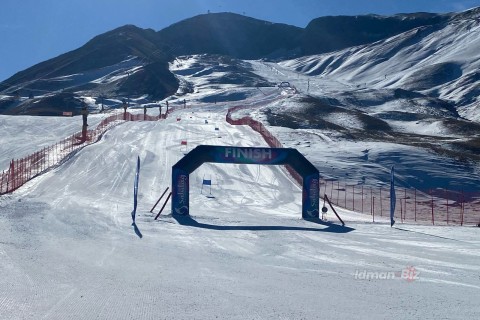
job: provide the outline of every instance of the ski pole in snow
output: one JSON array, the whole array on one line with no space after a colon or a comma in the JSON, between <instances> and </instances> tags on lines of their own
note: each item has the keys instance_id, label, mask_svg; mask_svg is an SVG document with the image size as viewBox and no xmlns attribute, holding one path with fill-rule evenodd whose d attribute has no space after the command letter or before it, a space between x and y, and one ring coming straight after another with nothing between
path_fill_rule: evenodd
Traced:
<instances>
[{"instance_id":1,"label":"ski pole in snow","mask_svg":"<svg viewBox=\"0 0 480 320\"><path fill-rule=\"evenodd\" d=\"M162 207L156 216L154 220L157 220L159 216L160 216L169 200L172 194L172 192L170 192L165 201Z\"/></svg>"},{"instance_id":2,"label":"ski pole in snow","mask_svg":"<svg viewBox=\"0 0 480 320\"><path fill-rule=\"evenodd\" d=\"M345 223L344 222L338 214L334 208L330 200L326 194L324 194L324 201L326 200L329 205L336 216L341 223L343 227L344 225L345 227ZM324 207L326 210L327 208L324 205ZM324 210L322 207L322 213Z\"/></svg>"},{"instance_id":3,"label":"ski pole in snow","mask_svg":"<svg viewBox=\"0 0 480 320\"><path fill-rule=\"evenodd\" d=\"M157 201L150 211L150 213L153 213L153 211L163 197L166 193L169 188L168 186L163 193Z\"/></svg>"}]
</instances>

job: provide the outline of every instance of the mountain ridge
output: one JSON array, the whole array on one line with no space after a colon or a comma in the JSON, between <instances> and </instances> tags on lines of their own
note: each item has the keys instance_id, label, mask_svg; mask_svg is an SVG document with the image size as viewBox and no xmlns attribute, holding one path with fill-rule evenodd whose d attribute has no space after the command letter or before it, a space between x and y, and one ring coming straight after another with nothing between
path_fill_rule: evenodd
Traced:
<instances>
[{"instance_id":1,"label":"mountain ridge","mask_svg":"<svg viewBox=\"0 0 480 320\"><path fill-rule=\"evenodd\" d=\"M168 70L168 63L173 61L176 56L196 54L213 54L229 56L239 59L281 59L301 57L311 53L319 53L346 49L358 45L383 40L392 34L397 35L414 26L438 28L454 18L461 19L460 14L434 14L420 13L385 16L376 15L323 17L314 19L304 28L266 21L231 13L209 13L192 17L178 22L158 31L140 28L133 25L126 25L104 33L93 38L81 47L35 65L17 73L0 84L0 94L10 97L0 99L0 113L13 114L39 114L35 108L42 96L55 95L65 91L73 93L79 103L82 95L105 96L117 99L146 95L153 101L163 99L174 94L179 89L179 80ZM58 104L52 106L50 115L59 114L62 100L57 98ZM34 99L12 102L12 96L34 97ZM465 17L469 13L460 13Z\"/></svg>"}]
</instances>

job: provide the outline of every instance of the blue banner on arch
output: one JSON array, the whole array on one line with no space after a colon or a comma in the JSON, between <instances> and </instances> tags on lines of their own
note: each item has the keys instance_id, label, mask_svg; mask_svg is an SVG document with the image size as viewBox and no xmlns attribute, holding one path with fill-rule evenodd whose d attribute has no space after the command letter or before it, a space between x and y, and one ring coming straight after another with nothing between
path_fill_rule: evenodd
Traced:
<instances>
[{"instance_id":1,"label":"blue banner on arch","mask_svg":"<svg viewBox=\"0 0 480 320\"><path fill-rule=\"evenodd\" d=\"M195 170L205 162L218 163L253 164L266 165L290 165L303 179L302 217L306 219L319 218L319 171L298 150L289 148L269 148L247 147L217 146L201 145L192 150L175 164L172 168L172 214L189 215L189 174Z\"/></svg>"}]
</instances>

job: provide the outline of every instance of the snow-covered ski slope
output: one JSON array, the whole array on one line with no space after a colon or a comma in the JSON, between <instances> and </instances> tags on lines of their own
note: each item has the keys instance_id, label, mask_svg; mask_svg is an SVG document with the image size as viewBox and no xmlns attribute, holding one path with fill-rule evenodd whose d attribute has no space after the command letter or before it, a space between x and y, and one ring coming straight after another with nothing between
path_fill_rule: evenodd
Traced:
<instances>
[{"instance_id":1,"label":"snow-covered ski slope","mask_svg":"<svg viewBox=\"0 0 480 320\"><path fill-rule=\"evenodd\" d=\"M301 220L301 190L281 167L224 164L204 164L190 176L192 219L177 219L171 216L170 203L156 222L150 209L170 183L171 168L184 154L201 143L243 146L266 146L260 136L247 127L229 125L224 121L227 108L248 99L259 104L236 114L265 120L265 113L257 107L290 110L303 107L295 97L277 100L280 89L255 86L264 80L272 83L291 82L301 93L323 98L331 98L373 114L399 110L417 112L410 104L390 97L397 88L419 89L425 72L444 82L422 91L425 101L431 95L463 105L458 111L466 118L478 120L476 105L479 31L478 20L460 18L444 28L436 30L421 28L375 44L275 64L260 61L240 63L241 75L209 58L194 56L178 58L170 68L181 80L183 96L167 98L171 104L180 105L185 97L190 108L179 109L167 119L157 122L128 122L109 130L99 142L84 148L60 166L31 181L13 193L0 198L0 319L400 319L477 319L480 313L478 298L480 291L480 242L477 228L414 225L397 223L393 229L384 217L371 222L371 216L338 209L348 228L341 227L329 210L326 223L320 224ZM298 148L321 172L323 177L340 177L350 183L383 184L387 182L390 165L396 163L398 182L406 184L422 179L459 188L467 186L476 191L478 167L476 163L464 165L421 149L390 142L346 140L334 132L307 128L295 130L268 126L285 146ZM6 169L9 162L57 141L80 129L81 118L18 117L2 116L0 120L0 169ZM416 121L387 120L397 131L443 138L455 135L436 117ZM143 237L139 239L131 225L134 175L137 155L141 160L137 225ZM329 121L352 129L363 125L348 113L329 115ZM83 82L103 75L106 82L126 74L124 69L107 74L71 78ZM94 125L102 119L102 115L89 115L89 124ZM211 194L209 185L202 188L202 179L212 180ZM240 83L218 83L223 77Z\"/></svg>"},{"instance_id":2,"label":"snow-covered ski slope","mask_svg":"<svg viewBox=\"0 0 480 320\"><path fill-rule=\"evenodd\" d=\"M333 224L317 224L301 220L301 191L282 168L273 166L204 164L191 175L191 219L177 220L171 216L169 204L157 222L149 211L157 199L170 183L171 167L187 151L200 144L216 144L242 146L264 146L262 139L248 127L228 125L225 121L226 105L214 104L175 111L168 119L157 122L131 122L120 125L107 132L98 143L86 147L64 164L33 180L12 194L0 197L0 319L340 319L475 319L480 313L478 295L480 291L480 242L477 228L415 226L404 224L392 229L386 220L372 224L369 217L339 210L349 228L338 227L330 211L326 216ZM8 122L15 125L26 149L38 145L26 129L37 131L46 130L60 139L70 132L60 133L57 120L43 117L41 122L26 122L20 117L9 117ZM133 182L137 155L141 160L137 224L144 237L139 239L131 226ZM15 155L15 146L6 142L2 133L2 154ZM212 180L212 192L207 185L201 190L202 179ZM308 155L311 160L323 152L320 148ZM187 149L181 145L181 140L187 140Z\"/></svg>"},{"instance_id":3,"label":"snow-covered ski slope","mask_svg":"<svg viewBox=\"0 0 480 320\"><path fill-rule=\"evenodd\" d=\"M364 90L403 89L412 90L453 102L457 105L458 112L464 117L478 122L480 118L480 111L477 98L480 91L478 83L479 76L478 69L480 65L480 9L476 8L458 14L445 24L416 28L393 37L370 44L354 47L326 54L308 56L282 62L279 64L295 71L312 76L312 82L325 78L331 81L341 82L353 88L357 87Z\"/></svg>"}]
</instances>

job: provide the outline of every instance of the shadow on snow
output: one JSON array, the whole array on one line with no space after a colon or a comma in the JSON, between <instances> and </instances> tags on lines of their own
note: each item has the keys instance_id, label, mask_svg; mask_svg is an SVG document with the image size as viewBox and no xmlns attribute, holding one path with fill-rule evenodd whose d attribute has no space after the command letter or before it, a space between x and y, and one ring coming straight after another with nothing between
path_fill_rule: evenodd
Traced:
<instances>
[{"instance_id":1,"label":"shadow on snow","mask_svg":"<svg viewBox=\"0 0 480 320\"><path fill-rule=\"evenodd\" d=\"M352 231L356 229L348 227L335 224L323 221L319 219L310 219L305 221L307 221L321 225L326 226L326 228L295 227L293 226L248 226L236 225L232 226L222 225L215 225L203 223L197 221L190 216L172 215L173 218L181 225L199 228L214 230L226 231L230 230L251 231L312 231L319 232L342 233L347 233Z\"/></svg>"}]
</instances>

